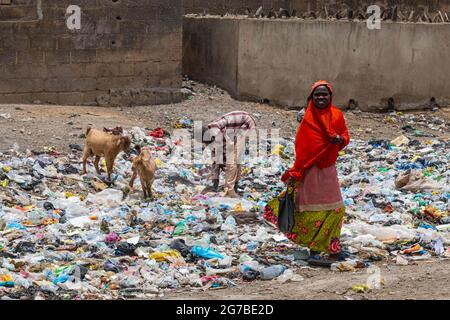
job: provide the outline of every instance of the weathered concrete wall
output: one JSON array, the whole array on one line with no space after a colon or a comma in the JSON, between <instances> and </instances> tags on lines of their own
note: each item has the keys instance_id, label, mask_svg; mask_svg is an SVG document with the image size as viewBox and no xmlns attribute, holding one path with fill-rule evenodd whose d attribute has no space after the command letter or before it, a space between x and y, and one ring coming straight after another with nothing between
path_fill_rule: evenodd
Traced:
<instances>
[{"instance_id":1,"label":"weathered concrete wall","mask_svg":"<svg viewBox=\"0 0 450 320\"><path fill-rule=\"evenodd\" d=\"M230 24L230 20L237 22L239 39L238 45L233 48L227 48L227 52L238 52L237 63L237 76L235 97L245 99L267 99L274 103L289 106L304 105L311 85L318 79L325 79L331 82L336 89L335 104L346 105L350 99L355 99L364 110L379 110L387 107L387 100L392 97L398 109L423 107L428 106L431 98L435 97L439 105L450 105L450 83L447 78L450 73L450 29L448 24L427 24L383 23L381 30L368 30L365 23L317 21L214 18L184 18L188 23L183 33L191 34L191 26L195 25L196 30L207 29L221 23ZM194 50L211 53L207 58L195 60L196 65L187 65L190 60L185 60L184 69L194 74L196 79L206 79L206 74L211 73L204 61L210 65L223 59L223 52L209 50L211 42L218 41L199 37ZM230 86L234 78L229 77L229 73L224 72L217 77L217 84ZM192 45L184 43L185 54L194 55ZM233 41L226 45L234 46Z\"/></svg>"},{"instance_id":2,"label":"weathered concrete wall","mask_svg":"<svg viewBox=\"0 0 450 320\"><path fill-rule=\"evenodd\" d=\"M290 0L183 0L185 14L198 13L204 13L215 15L222 15L227 13L234 14L245 14L246 7L255 12L261 5L266 9L271 9L278 10L282 8L288 9L290 5Z\"/></svg>"},{"instance_id":3,"label":"weathered concrete wall","mask_svg":"<svg viewBox=\"0 0 450 320\"><path fill-rule=\"evenodd\" d=\"M0 103L28 103L33 102L67 104L125 105L165 103L181 99L182 9L182 0L122 0L118 1L106 0L12 0L12 5L0 5ZM70 31L66 25L66 10L69 5L79 5L81 9L81 30Z\"/></svg>"},{"instance_id":4,"label":"weathered concrete wall","mask_svg":"<svg viewBox=\"0 0 450 320\"><path fill-rule=\"evenodd\" d=\"M186 19L184 28L190 31L183 35L183 56L184 74L189 74L191 78L198 79L211 84L219 84L234 96L237 94L238 49L237 51L239 38L238 31L238 21L231 19L224 20L210 19L206 19L204 23L198 24L196 19Z\"/></svg>"}]
</instances>

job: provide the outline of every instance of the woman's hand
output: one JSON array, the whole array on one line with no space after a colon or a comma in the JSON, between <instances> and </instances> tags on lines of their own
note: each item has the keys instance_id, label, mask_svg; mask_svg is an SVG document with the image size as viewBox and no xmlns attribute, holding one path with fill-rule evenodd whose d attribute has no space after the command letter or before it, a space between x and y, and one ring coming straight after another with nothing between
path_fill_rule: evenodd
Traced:
<instances>
[{"instance_id":1,"label":"woman's hand","mask_svg":"<svg viewBox=\"0 0 450 320\"><path fill-rule=\"evenodd\" d=\"M334 144L340 144L344 143L344 138L342 136L338 135L337 135L332 139L331 143Z\"/></svg>"}]
</instances>

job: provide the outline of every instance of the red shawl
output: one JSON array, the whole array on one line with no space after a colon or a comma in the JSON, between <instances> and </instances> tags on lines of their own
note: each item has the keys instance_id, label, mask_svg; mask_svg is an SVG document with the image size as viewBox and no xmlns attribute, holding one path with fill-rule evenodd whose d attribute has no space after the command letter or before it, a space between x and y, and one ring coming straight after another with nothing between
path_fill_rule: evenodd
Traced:
<instances>
[{"instance_id":1,"label":"red shawl","mask_svg":"<svg viewBox=\"0 0 450 320\"><path fill-rule=\"evenodd\" d=\"M286 182L291 177L295 180L301 181L304 171L314 165L320 168L325 168L335 164L338 156L338 152L348 145L350 141L349 135L342 112L332 104L332 96L328 107L324 109L320 109L316 107L311 99L309 103L303 119L298 129L295 142L296 152L296 159L293 167L287 171L282 176L282 181ZM311 90L311 95L318 86L325 85L332 92L334 91L328 82L322 80L315 83ZM344 144L332 144L331 142L338 134L344 138Z\"/></svg>"}]
</instances>

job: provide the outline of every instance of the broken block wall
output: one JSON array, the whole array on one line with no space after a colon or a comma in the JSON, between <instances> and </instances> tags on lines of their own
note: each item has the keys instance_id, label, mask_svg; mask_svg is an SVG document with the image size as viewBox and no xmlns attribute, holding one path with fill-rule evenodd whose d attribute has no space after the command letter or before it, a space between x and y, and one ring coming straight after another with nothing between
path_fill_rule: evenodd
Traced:
<instances>
[{"instance_id":1,"label":"broken block wall","mask_svg":"<svg viewBox=\"0 0 450 320\"><path fill-rule=\"evenodd\" d=\"M127 105L167 103L180 100L181 78L182 4L180 0L11 0L12 4L4 4L8 0L0 0L0 103L34 103L105 105ZM70 31L66 25L68 5L78 5L81 9L81 29Z\"/></svg>"},{"instance_id":2,"label":"broken block wall","mask_svg":"<svg viewBox=\"0 0 450 320\"><path fill-rule=\"evenodd\" d=\"M290 0L183 0L183 3L185 14L189 14L204 13L214 15L222 15L227 13L232 14L244 14L247 7L254 13L261 6L266 9L272 9L277 11L281 8L289 9L290 4Z\"/></svg>"},{"instance_id":3,"label":"broken block wall","mask_svg":"<svg viewBox=\"0 0 450 320\"><path fill-rule=\"evenodd\" d=\"M402 10L409 12L412 10L418 11L419 10L425 10L431 12L436 12L437 10L448 11L450 10L450 0L289 0L291 10L295 9L299 12L312 11L318 12L317 11L323 10L326 5L330 14L335 14L336 11L348 8L355 10L359 9L365 11L368 6L373 5L378 5L383 8L389 8L387 7L397 6Z\"/></svg>"}]
</instances>

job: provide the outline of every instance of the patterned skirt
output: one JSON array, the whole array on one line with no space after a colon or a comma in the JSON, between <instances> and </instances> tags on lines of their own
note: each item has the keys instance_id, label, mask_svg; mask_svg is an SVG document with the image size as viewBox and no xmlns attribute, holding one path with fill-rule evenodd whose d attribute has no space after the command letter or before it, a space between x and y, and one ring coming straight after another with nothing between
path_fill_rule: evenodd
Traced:
<instances>
[{"instance_id":1,"label":"patterned skirt","mask_svg":"<svg viewBox=\"0 0 450 320\"><path fill-rule=\"evenodd\" d=\"M339 239L346 209L342 207L333 210L313 211L305 211L299 212L297 208L294 217L295 224L291 233L285 234L289 239L301 246L310 248L310 250L332 254L336 254L341 251L341 247ZM277 226L277 218L278 214L279 200L283 194L269 202L265 209L264 218Z\"/></svg>"}]
</instances>

